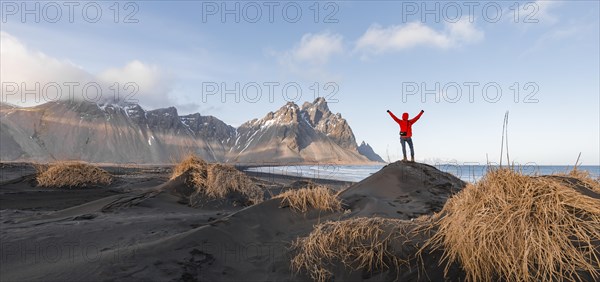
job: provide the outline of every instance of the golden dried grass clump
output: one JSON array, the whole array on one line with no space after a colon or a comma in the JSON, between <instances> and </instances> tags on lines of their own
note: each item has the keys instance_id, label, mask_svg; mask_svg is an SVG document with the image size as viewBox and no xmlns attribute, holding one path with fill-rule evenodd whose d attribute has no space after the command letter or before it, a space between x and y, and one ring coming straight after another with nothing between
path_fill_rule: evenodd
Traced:
<instances>
[{"instance_id":1,"label":"golden dried grass clump","mask_svg":"<svg viewBox=\"0 0 600 282\"><path fill-rule=\"evenodd\" d=\"M326 211L342 211L342 204L340 200L332 190L324 186L318 185L320 186L311 186L299 189L289 190L276 196L275 198L281 198L281 207L288 206L292 209L303 213L308 211L311 208Z\"/></svg>"},{"instance_id":2,"label":"golden dried grass clump","mask_svg":"<svg viewBox=\"0 0 600 282\"><path fill-rule=\"evenodd\" d=\"M195 155L190 154L175 166L172 172L171 176L171 180L181 175L189 170L192 176L197 175L196 178L201 179L206 179L208 164L204 160ZM199 187L201 183L197 183Z\"/></svg>"},{"instance_id":3,"label":"golden dried grass clump","mask_svg":"<svg viewBox=\"0 0 600 282\"><path fill-rule=\"evenodd\" d=\"M291 262L292 269L297 272L303 270L307 271L311 278L316 281L326 281L332 278L333 272L327 268L340 261L344 266L356 270L376 271L388 269L392 267L397 268L406 261L396 256L390 244L409 233L401 228L405 225L402 220L379 218L360 218L331 222L327 222L317 225L307 237L299 238L292 243L292 247L297 253Z\"/></svg>"},{"instance_id":4,"label":"golden dried grass clump","mask_svg":"<svg viewBox=\"0 0 600 282\"><path fill-rule=\"evenodd\" d=\"M236 192L246 196L253 205L263 201L264 193L247 175L230 165L213 164L208 167L208 173L206 181L206 190L203 192L210 197L215 198L224 198L228 193Z\"/></svg>"},{"instance_id":5,"label":"golden dried grass clump","mask_svg":"<svg viewBox=\"0 0 600 282\"><path fill-rule=\"evenodd\" d=\"M250 204L262 203L264 192L245 174L234 167L229 165L213 164L208 164L200 158L194 155L190 155L174 167L171 180L188 171L190 172L190 177L186 180L187 184L196 190L190 197L190 205L196 206L203 196L215 199L223 199L232 193L237 193L246 198Z\"/></svg>"},{"instance_id":6,"label":"golden dried grass clump","mask_svg":"<svg viewBox=\"0 0 600 282\"><path fill-rule=\"evenodd\" d=\"M556 177L541 176L537 177L527 176L509 169L490 170L477 184L470 184L462 191L450 199L435 219L433 224L439 231L427 242L427 246L444 249L444 258L447 262L446 272L451 263L458 262L466 272L468 281L494 281L500 279L510 281L547 281L582 280L578 273L585 272L597 280L600 269L599 249L600 231L600 199L590 197L582 194L575 189L570 182ZM587 181L594 191L598 191L600 183Z\"/></svg>"},{"instance_id":7,"label":"golden dried grass clump","mask_svg":"<svg viewBox=\"0 0 600 282\"><path fill-rule=\"evenodd\" d=\"M95 185L107 185L111 184L113 179L110 173L94 165L80 162L72 162L60 161L46 166L40 165L36 165L37 174L36 179L38 186L47 187L70 188L80 188Z\"/></svg>"},{"instance_id":8,"label":"golden dried grass clump","mask_svg":"<svg viewBox=\"0 0 600 282\"><path fill-rule=\"evenodd\" d=\"M574 178L582 182L583 182L583 186L597 193L600 193L600 177L593 179L588 171L578 169L575 167L570 171L566 173L557 174L560 176L569 177Z\"/></svg>"}]
</instances>

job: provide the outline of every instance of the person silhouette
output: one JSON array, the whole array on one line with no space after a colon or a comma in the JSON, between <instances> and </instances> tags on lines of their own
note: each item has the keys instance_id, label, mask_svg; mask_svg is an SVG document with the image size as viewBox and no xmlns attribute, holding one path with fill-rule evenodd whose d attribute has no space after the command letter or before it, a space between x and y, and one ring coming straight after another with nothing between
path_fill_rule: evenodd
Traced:
<instances>
[{"instance_id":1,"label":"person silhouette","mask_svg":"<svg viewBox=\"0 0 600 282\"><path fill-rule=\"evenodd\" d=\"M406 112L402 114L402 119L398 119L389 109L387 112L392 118L395 122L399 124L400 128L400 140L402 147L403 157L402 161L407 162L406 147L406 143L408 143L410 149L411 155L411 162L414 162L414 150L412 138L412 126L421 116L424 112L422 109L419 114L415 117L409 120L409 116Z\"/></svg>"}]
</instances>

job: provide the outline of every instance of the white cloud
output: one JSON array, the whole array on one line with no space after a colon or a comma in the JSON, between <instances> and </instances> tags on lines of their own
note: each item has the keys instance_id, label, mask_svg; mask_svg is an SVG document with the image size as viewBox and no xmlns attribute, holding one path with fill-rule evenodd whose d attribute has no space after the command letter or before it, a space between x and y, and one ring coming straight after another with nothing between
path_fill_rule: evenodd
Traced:
<instances>
[{"instance_id":1,"label":"white cloud","mask_svg":"<svg viewBox=\"0 0 600 282\"><path fill-rule=\"evenodd\" d=\"M25 82L28 89L34 88L36 82L45 85L51 82L55 82L61 84L65 82L86 81L91 79L92 75L74 64L66 60L61 60L48 56L41 52L30 50L15 37L3 31L0 31L0 69L2 85L7 85L4 83L18 83L20 88L21 82ZM19 103L20 95L10 95L6 98L12 99L15 104ZM5 100L4 86L2 88L2 100Z\"/></svg>"},{"instance_id":2,"label":"white cloud","mask_svg":"<svg viewBox=\"0 0 600 282\"><path fill-rule=\"evenodd\" d=\"M345 53L344 40L341 35L326 31L315 34L311 33L304 34L296 45L289 50L281 52L270 52L286 70L305 79L315 81L339 81L341 77L328 71L326 65L336 56L340 56Z\"/></svg>"},{"instance_id":3,"label":"white cloud","mask_svg":"<svg viewBox=\"0 0 600 282\"><path fill-rule=\"evenodd\" d=\"M322 65L327 63L332 56L341 54L344 52L342 35L326 32L322 32L324 33L314 34L309 33L303 35L298 45L287 53L291 60L302 63L304 62L315 65Z\"/></svg>"},{"instance_id":4,"label":"white cloud","mask_svg":"<svg viewBox=\"0 0 600 282\"><path fill-rule=\"evenodd\" d=\"M471 23L467 20L462 20L455 23L450 23L446 25L447 31L447 35L452 43L452 46L456 46L465 44L469 44L478 42L484 39L484 32L476 28L473 23Z\"/></svg>"},{"instance_id":5,"label":"white cloud","mask_svg":"<svg viewBox=\"0 0 600 282\"><path fill-rule=\"evenodd\" d=\"M135 60L120 68L112 68L104 71L97 75L98 79L104 83L109 84L119 83L122 97L126 96L132 99L139 100L141 104L152 107L162 107L174 105L168 94L173 90L173 85L172 80L169 75L162 71L158 66L145 64L137 60ZM123 89L131 82L135 83L135 87L137 87L138 92L133 94L136 89L133 85L127 89Z\"/></svg>"},{"instance_id":6,"label":"white cloud","mask_svg":"<svg viewBox=\"0 0 600 282\"><path fill-rule=\"evenodd\" d=\"M145 64L137 60L132 61L120 68L111 68L97 74L90 73L69 61L55 58L36 50L31 50L16 37L2 30L0 34L0 81L1 101L21 106L31 106L59 99L64 100L70 99L83 100L84 86L89 83L96 83L101 87L102 95L98 101L115 99L113 84L119 83L120 88L119 92L121 101L127 97L138 100L143 106L151 108L168 106L174 104L169 95L172 89L173 80L157 66ZM137 89L137 95L128 96L135 88L122 89L129 82L133 82ZM88 100L96 101L96 93L95 88L89 88ZM73 94L67 85L71 83L79 83L72 88ZM24 94L23 85L30 92L35 94ZM61 88L59 93L56 87L49 85L57 85ZM38 83L40 88L35 89Z\"/></svg>"},{"instance_id":7,"label":"white cloud","mask_svg":"<svg viewBox=\"0 0 600 282\"><path fill-rule=\"evenodd\" d=\"M443 49L453 48L477 42L484 38L484 33L466 19L455 23L447 23L442 31L437 31L428 26L418 22L409 23L405 25L395 25L384 27L374 24L355 42L354 50L366 54L376 54L407 49L419 46L431 46ZM330 73L326 66L334 56L347 54L342 35L325 31L326 32L304 34L300 40L292 49L282 52L270 52L278 59L279 63L292 73L299 75L307 79L313 79L324 81L340 80L341 76Z\"/></svg>"},{"instance_id":8,"label":"white cloud","mask_svg":"<svg viewBox=\"0 0 600 282\"><path fill-rule=\"evenodd\" d=\"M447 37L420 23L415 22L404 25L395 25L385 28L379 25L373 25L357 40L356 47L363 50L369 49L377 53L395 49L404 49L414 47L418 45L433 45L439 47L446 48L451 44Z\"/></svg>"},{"instance_id":9,"label":"white cloud","mask_svg":"<svg viewBox=\"0 0 600 282\"><path fill-rule=\"evenodd\" d=\"M413 22L403 25L395 25L384 27L377 25L373 25L357 40L355 50L370 53L376 54L393 51L399 51L412 48L419 46L430 46L442 49L446 49L477 42L483 39L484 35L483 31L478 29L471 23L466 20L462 20L455 23L446 23L444 30L438 31L420 22Z\"/></svg>"}]
</instances>

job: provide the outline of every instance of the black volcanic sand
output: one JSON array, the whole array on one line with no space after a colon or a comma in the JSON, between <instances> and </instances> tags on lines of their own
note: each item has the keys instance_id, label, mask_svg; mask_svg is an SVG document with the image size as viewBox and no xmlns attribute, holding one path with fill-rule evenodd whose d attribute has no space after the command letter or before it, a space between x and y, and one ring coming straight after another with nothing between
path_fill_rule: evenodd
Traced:
<instances>
[{"instance_id":1,"label":"black volcanic sand","mask_svg":"<svg viewBox=\"0 0 600 282\"><path fill-rule=\"evenodd\" d=\"M447 199L465 186L464 182L431 166L415 163L392 163L359 183L325 180L314 180L341 191L340 196L345 205L343 212L328 212L310 210L304 214L280 207L280 199L269 199L286 189L296 189L305 185L308 179L257 173L249 173L255 182L265 190L265 202L248 207L235 206L226 201L205 201L205 206L193 208L186 205L187 189L182 176L169 181L169 167L105 168L115 175L115 181L107 187L92 187L81 189L56 189L35 187L34 168L27 164L1 164L0 217L1 260L0 281L96 281L100 280L173 281L310 281L305 273L294 274L290 269L290 259L294 257L289 244L296 238L308 235L316 224L324 221L376 216L406 220L439 211ZM439 266L440 253L424 253L421 260L396 272L391 270L383 273L367 274L337 266L333 269L337 281L359 280L372 281L443 281L443 267ZM397 247L401 252L414 253L426 238L422 236ZM455 267L450 269L450 280L462 279L462 273Z\"/></svg>"}]
</instances>

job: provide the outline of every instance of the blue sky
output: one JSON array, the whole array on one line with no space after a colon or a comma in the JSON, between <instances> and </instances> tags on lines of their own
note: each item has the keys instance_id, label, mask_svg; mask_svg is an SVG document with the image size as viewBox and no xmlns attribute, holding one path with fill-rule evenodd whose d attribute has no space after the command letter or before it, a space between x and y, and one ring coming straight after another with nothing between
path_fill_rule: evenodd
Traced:
<instances>
[{"instance_id":1,"label":"blue sky","mask_svg":"<svg viewBox=\"0 0 600 282\"><path fill-rule=\"evenodd\" d=\"M99 82L105 97L110 95L109 84L134 82L140 90L132 97L149 109L175 105L182 114L194 112L216 116L235 127L252 118L260 118L296 97L299 104L315 99L315 89L328 100L332 111L341 113L349 122L359 143L364 139L385 159L395 160L401 157L397 126L385 113L388 108L398 115L406 111L412 116L422 109L426 112L413 129L417 160L485 163L499 159L502 122L505 111L510 111L509 140L511 159L520 164L573 164L581 151L583 165L598 165L600 161L600 85L599 1L520 1L517 9L514 1L481 2L471 9L463 3L433 2L352 1L338 2L244 2L176 1L120 2L116 24L114 2L78 2L70 23L69 8L60 1L57 7L44 2L6 2L2 3L1 73L3 101L24 105L40 104L30 95L22 102L23 93L6 88L7 82L27 85L72 82ZM236 22L233 14L223 15L223 8L234 9L237 3L240 21ZM23 15L23 7L40 13L39 24L32 14ZM272 100L265 85L274 85ZM260 85L262 97L256 98L256 85ZM103 12L94 23L96 7ZM302 92L298 98L294 87L287 86L299 86ZM224 95L223 85L235 94ZM208 87L215 85L221 89L210 92ZM273 7L273 17L269 20L269 5ZM496 89L503 91L496 102ZM296 8L302 12L295 22ZM456 85L460 86L461 95L458 99ZM257 8L261 11L261 17L255 17ZM471 98L468 85L474 85ZM287 19L283 14L283 7L287 7ZM63 16L54 17L59 8ZM520 94L515 102L515 90ZM241 100L235 101L236 92Z\"/></svg>"}]
</instances>

